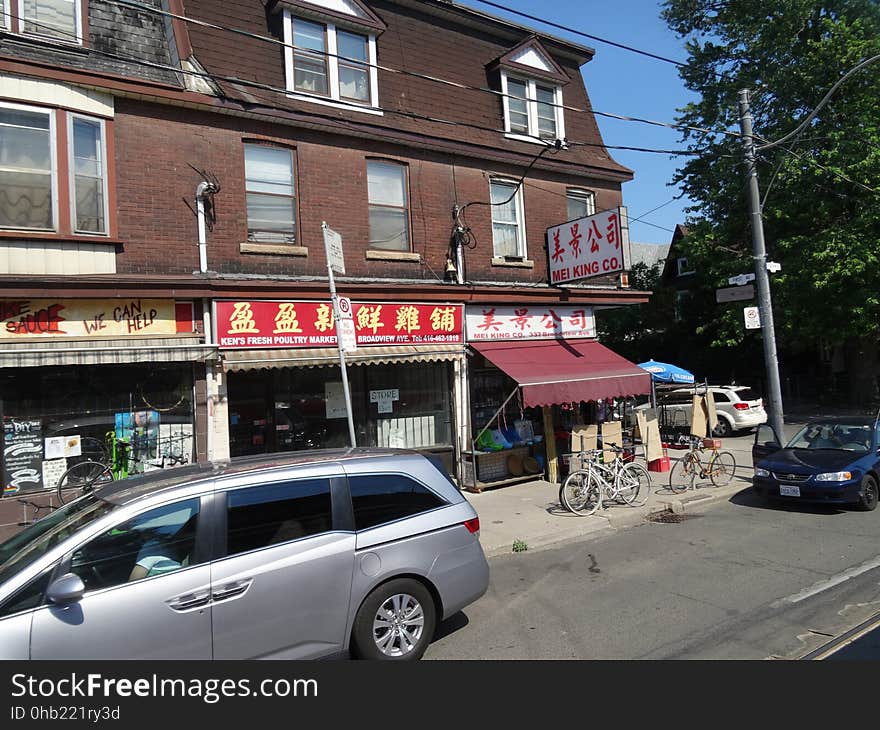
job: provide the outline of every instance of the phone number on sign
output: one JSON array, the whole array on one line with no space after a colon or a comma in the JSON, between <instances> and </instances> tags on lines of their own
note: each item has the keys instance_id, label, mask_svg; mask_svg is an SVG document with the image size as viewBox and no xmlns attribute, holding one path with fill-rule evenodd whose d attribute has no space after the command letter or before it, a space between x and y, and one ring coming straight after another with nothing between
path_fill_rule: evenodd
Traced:
<instances>
[{"instance_id":1,"label":"phone number on sign","mask_svg":"<svg viewBox=\"0 0 880 730\"><path fill-rule=\"evenodd\" d=\"M120 706L106 706L95 708L89 708L82 706L48 706L36 705L31 707L15 706L10 707L10 720L65 720L86 721L96 723L103 720L120 720Z\"/></svg>"}]
</instances>

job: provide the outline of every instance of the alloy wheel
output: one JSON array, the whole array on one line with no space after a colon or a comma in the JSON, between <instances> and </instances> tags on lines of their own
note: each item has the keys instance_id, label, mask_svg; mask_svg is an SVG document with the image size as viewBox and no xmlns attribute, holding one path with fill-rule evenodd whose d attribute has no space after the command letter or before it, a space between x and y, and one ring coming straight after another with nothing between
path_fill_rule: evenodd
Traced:
<instances>
[{"instance_id":1,"label":"alloy wheel","mask_svg":"<svg viewBox=\"0 0 880 730\"><path fill-rule=\"evenodd\" d=\"M423 634L425 618L422 606L416 598L408 594L395 594L384 601L378 609L373 621L373 638L377 647L382 654L391 657L400 657L410 653L419 642Z\"/></svg>"}]
</instances>

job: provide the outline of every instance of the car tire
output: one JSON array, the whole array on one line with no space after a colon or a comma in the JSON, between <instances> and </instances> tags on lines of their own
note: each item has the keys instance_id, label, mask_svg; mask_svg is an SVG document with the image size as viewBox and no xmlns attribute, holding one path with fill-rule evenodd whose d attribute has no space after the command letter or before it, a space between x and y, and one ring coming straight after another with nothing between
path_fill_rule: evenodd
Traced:
<instances>
[{"instance_id":1,"label":"car tire","mask_svg":"<svg viewBox=\"0 0 880 730\"><path fill-rule=\"evenodd\" d=\"M864 511L872 511L876 509L878 502L878 482L871 476L867 475L862 479L861 488L862 493L858 503L860 509Z\"/></svg>"},{"instance_id":2,"label":"car tire","mask_svg":"<svg viewBox=\"0 0 880 730\"><path fill-rule=\"evenodd\" d=\"M433 637L436 626L436 607L432 596L423 584L411 578L399 578L380 585L366 597L359 609L353 625L351 644L352 655L359 659L397 661L415 661L421 658Z\"/></svg>"},{"instance_id":3,"label":"car tire","mask_svg":"<svg viewBox=\"0 0 880 730\"><path fill-rule=\"evenodd\" d=\"M730 437L733 433L733 429L730 423L723 417L719 415L718 422L712 432L713 437L722 438Z\"/></svg>"}]
</instances>

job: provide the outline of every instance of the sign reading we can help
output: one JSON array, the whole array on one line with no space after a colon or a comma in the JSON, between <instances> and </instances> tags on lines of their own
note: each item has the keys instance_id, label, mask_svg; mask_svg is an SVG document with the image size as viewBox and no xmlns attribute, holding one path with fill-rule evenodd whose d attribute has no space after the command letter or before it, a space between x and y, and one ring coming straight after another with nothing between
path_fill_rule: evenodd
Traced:
<instances>
[{"instance_id":1,"label":"sign reading we can help","mask_svg":"<svg viewBox=\"0 0 880 730\"><path fill-rule=\"evenodd\" d=\"M175 301L169 300L130 298L129 299L0 299L0 339L70 338L135 336L175 334L177 330Z\"/></svg>"},{"instance_id":2,"label":"sign reading we can help","mask_svg":"<svg viewBox=\"0 0 880 730\"><path fill-rule=\"evenodd\" d=\"M550 284L561 284L581 279L612 274L629 269L629 243L628 222L626 208L622 206L546 229L550 278Z\"/></svg>"}]
</instances>

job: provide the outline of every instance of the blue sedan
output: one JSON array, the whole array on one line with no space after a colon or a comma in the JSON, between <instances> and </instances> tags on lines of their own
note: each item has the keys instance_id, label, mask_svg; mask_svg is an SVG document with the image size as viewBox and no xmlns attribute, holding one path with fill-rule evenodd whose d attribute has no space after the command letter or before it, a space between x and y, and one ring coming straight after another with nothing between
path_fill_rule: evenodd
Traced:
<instances>
[{"instance_id":1,"label":"blue sedan","mask_svg":"<svg viewBox=\"0 0 880 730\"><path fill-rule=\"evenodd\" d=\"M753 454L755 469L753 483L756 493L768 499L778 499L836 504L854 503L864 510L874 510L878 503L878 485L880 481L880 424L872 417L842 417L811 421L783 448L777 438L762 442L762 436L769 427L763 425L756 436Z\"/></svg>"}]
</instances>

